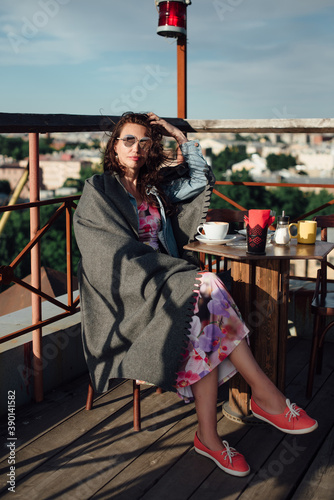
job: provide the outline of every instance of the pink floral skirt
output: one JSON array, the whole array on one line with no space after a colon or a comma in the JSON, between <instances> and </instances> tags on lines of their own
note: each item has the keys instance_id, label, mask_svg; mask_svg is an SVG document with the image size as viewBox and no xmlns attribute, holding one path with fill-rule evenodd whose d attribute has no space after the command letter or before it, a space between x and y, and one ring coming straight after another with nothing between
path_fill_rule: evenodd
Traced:
<instances>
[{"instance_id":1,"label":"pink floral skirt","mask_svg":"<svg viewBox=\"0 0 334 500\"><path fill-rule=\"evenodd\" d=\"M194 312L191 322L188 346L183 356L183 360L177 375L176 389L178 394L186 403L194 399L191 385L198 381L218 366L218 385L222 384L234 375L237 371L229 359L228 356L243 338L247 337L249 331L242 319L239 311L231 296L220 279L214 273L204 272L200 274L200 282Z\"/></svg>"}]
</instances>

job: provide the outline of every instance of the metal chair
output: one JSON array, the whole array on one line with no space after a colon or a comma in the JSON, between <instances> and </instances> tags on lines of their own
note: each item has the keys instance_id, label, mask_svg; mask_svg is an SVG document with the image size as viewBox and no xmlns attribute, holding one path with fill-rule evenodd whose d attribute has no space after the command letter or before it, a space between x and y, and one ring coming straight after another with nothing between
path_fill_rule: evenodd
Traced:
<instances>
[{"instance_id":1,"label":"metal chair","mask_svg":"<svg viewBox=\"0 0 334 500\"><path fill-rule=\"evenodd\" d=\"M334 317L334 293L327 292L327 266L334 270L334 266L326 260L321 263L321 268L318 270L315 289L311 304L311 310L314 315L314 323L312 344L307 384L306 395L309 399L312 395L312 391L315 371L316 368L317 373L321 373L323 352L323 345L325 336L328 331L334 324L334 319L326 325L326 317ZM334 215L318 216L313 219L317 221L317 225L321 230L321 241L327 241L327 228L334 228Z\"/></svg>"},{"instance_id":2,"label":"metal chair","mask_svg":"<svg viewBox=\"0 0 334 500\"><path fill-rule=\"evenodd\" d=\"M140 389L141 381L133 380L133 423L134 431L139 432L141 429L141 423L140 400ZM86 404L86 410L90 411L93 407L94 395L94 390L91 381L89 383ZM163 389L157 388L155 392L161 394Z\"/></svg>"}]
</instances>

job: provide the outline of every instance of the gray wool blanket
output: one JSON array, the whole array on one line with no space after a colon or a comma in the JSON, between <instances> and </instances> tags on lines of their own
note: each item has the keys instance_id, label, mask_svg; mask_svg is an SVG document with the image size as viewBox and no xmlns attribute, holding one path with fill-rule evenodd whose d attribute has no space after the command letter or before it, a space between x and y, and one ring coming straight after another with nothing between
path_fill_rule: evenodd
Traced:
<instances>
[{"instance_id":1,"label":"gray wool blanket","mask_svg":"<svg viewBox=\"0 0 334 500\"><path fill-rule=\"evenodd\" d=\"M81 256L78 273L81 303L83 348L94 389L98 392L106 392L110 378L124 378L145 380L167 390L173 390L182 354L187 345L187 337L195 299L194 295L199 269L192 254L184 252L183 246L195 236L197 227L205 218L209 203L214 179L209 176L206 189L194 199L179 204L179 213L173 217L173 229L182 258L176 258L155 251L149 246L139 242L137 215L122 185L113 174L96 175L86 181L84 190L74 216L74 229Z\"/></svg>"}]
</instances>

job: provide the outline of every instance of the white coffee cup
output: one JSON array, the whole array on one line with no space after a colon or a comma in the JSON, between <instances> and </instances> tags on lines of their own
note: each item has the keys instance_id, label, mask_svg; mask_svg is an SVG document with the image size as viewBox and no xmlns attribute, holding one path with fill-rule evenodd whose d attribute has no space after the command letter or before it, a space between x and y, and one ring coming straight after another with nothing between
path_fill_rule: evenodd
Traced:
<instances>
[{"instance_id":1,"label":"white coffee cup","mask_svg":"<svg viewBox=\"0 0 334 500\"><path fill-rule=\"evenodd\" d=\"M199 233L202 235L201 228L204 232L204 236L209 239L213 240L217 240L224 239L226 236L228 232L229 227L229 223L217 221L218 222L210 221L212 222L207 222L202 224L198 226L197 231Z\"/></svg>"}]
</instances>

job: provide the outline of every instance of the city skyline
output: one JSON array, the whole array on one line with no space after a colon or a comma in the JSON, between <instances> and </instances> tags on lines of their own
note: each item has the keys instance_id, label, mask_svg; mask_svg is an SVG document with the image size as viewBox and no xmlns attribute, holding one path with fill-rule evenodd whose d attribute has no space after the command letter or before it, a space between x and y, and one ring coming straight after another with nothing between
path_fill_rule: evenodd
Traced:
<instances>
[{"instance_id":1,"label":"city skyline","mask_svg":"<svg viewBox=\"0 0 334 500\"><path fill-rule=\"evenodd\" d=\"M153 0L121 2L106 0L91 1L83 0L39 0L23 3L16 0L2 0L0 8L0 47L2 103L0 111L19 113L53 113L118 115L127 110L140 111L152 110L163 116L176 116L176 41L156 35L158 14ZM304 0L273 2L266 0L212 0L194 0L188 8L188 118L218 119L231 118L314 118L334 116L334 35L332 30L334 11L333 0Z\"/></svg>"}]
</instances>

